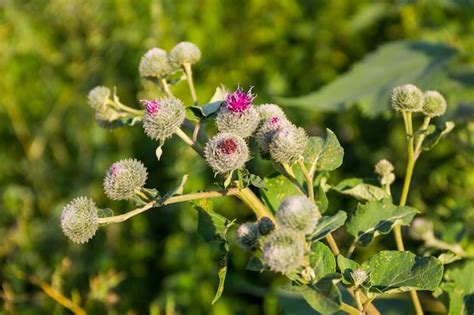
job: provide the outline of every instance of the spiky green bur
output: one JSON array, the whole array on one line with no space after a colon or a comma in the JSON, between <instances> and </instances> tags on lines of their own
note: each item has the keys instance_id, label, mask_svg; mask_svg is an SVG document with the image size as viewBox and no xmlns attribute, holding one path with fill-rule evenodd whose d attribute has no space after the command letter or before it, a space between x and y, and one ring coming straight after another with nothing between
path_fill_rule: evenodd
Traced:
<instances>
[{"instance_id":1,"label":"spiky green bur","mask_svg":"<svg viewBox=\"0 0 474 315\"><path fill-rule=\"evenodd\" d=\"M310 234L314 229L319 217L318 207L305 196L292 196L283 200L276 213L276 219L279 224L293 230L306 234Z\"/></svg>"},{"instance_id":2,"label":"spiky green bur","mask_svg":"<svg viewBox=\"0 0 474 315\"><path fill-rule=\"evenodd\" d=\"M256 108L259 114L261 121L265 121L273 117L277 117L281 119L287 120L286 114L284 112L281 108L281 107L275 104L263 104L256 107Z\"/></svg>"},{"instance_id":3,"label":"spiky green bur","mask_svg":"<svg viewBox=\"0 0 474 315\"><path fill-rule=\"evenodd\" d=\"M240 225L236 232L237 236L237 241L240 247L245 250L249 251L253 250L257 247L259 235L259 228L257 223L253 222L248 222Z\"/></svg>"},{"instance_id":4,"label":"spiky green bur","mask_svg":"<svg viewBox=\"0 0 474 315\"><path fill-rule=\"evenodd\" d=\"M394 168L393 164L389 161L385 159L383 159L376 163L374 170L375 172L378 176L381 184L384 185L389 185L393 183L395 179L395 175L393 174Z\"/></svg>"},{"instance_id":5,"label":"spiky green bur","mask_svg":"<svg viewBox=\"0 0 474 315\"><path fill-rule=\"evenodd\" d=\"M111 200L123 200L132 198L135 194L141 190L145 184L147 177L147 170L141 162L135 159L126 159L114 163L109 169L106 174L103 185L105 193Z\"/></svg>"},{"instance_id":6,"label":"spiky green bur","mask_svg":"<svg viewBox=\"0 0 474 315\"><path fill-rule=\"evenodd\" d=\"M287 126L291 126L291 124L286 118L278 116L271 116L262 123L258 129L255 137L261 156L265 158L269 158L270 144L275 133L281 128Z\"/></svg>"},{"instance_id":7,"label":"spiky green bur","mask_svg":"<svg viewBox=\"0 0 474 315\"><path fill-rule=\"evenodd\" d=\"M215 173L221 174L225 174L231 171L243 168L245 164L249 159L249 149L244 139L236 135L228 133L219 133L206 143L205 152L205 156L206 160Z\"/></svg>"},{"instance_id":8,"label":"spiky green bur","mask_svg":"<svg viewBox=\"0 0 474 315\"><path fill-rule=\"evenodd\" d=\"M423 92L414 85L412 84L408 84L396 87L392 91L390 97L390 103L393 109L397 111L414 112L420 112L422 109L424 98Z\"/></svg>"},{"instance_id":9,"label":"spiky green bur","mask_svg":"<svg viewBox=\"0 0 474 315\"><path fill-rule=\"evenodd\" d=\"M93 200L87 197L77 197L71 201L63 208L60 219L61 227L64 234L72 241L80 244L87 243L96 233L98 226L98 211Z\"/></svg>"},{"instance_id":10,"label":"spiky green bur","mask_svg":"<svg viewBox=\"0 0 474 315\"><path fill-rule=\"evenodd\" d=\"M369 278L369 274L364 270L360 268L356 268L351 274L352 280L353 278L354 285L356 288L359 287L365 283L368 279Z\"/></svg>"},{"instance_id":11,"label":"spiky green bur","mask_svg":"<svg viewBox=\"0 0 474 315\"><path fill-rule=\"evenodd\" d=\"M163 141L171 137L181 125L184 121L185 117L185 109L182 102L178 99L173 97L165 97L158 100L146 100L142 101L146 109L143 124L144 131L146 135L155 140L161 140Z\"/></svg>"},{"instance_id":12,"label":"spiky green bur","mask_svg":"<svg viewBox=\"0 0 474 315\"><path fill-rule=\"evenodd\" d=\"M253 107L249 108L244 111L240 112L234 112L224 107L218 113L216 118L216 122L219 132L223 132L232 133L240 136L244 138L251 136L258 126L260 121L258 113Z\"/></svg>"},{"instance_id":13,"label":"spiky green bur","mask_svg":"<svg viewBox=\"0 0 474 315\"><path fill-rule=\"evenodd\" d=\"M302 265L304 258L304 254L305 242L304 237L302 234L286 228L279 228L266 237L262 245L262 258L272 271L278 272L285 274L293 271Z\"/></svg>"},{"instance_id":14,"label":"spiky green bur","mask_svg":"<svg viewBox=\"0 0 474 315\"><path fill-rule=\"evenodd\" d=\"M110 89L104 86L96 86L96 87L89 91L87 98L88 100L88 105L95 110L99 110L106 105L111 93Z\"/></svg>"},{"instance_id":15,"label":"spiky green bur","mask_svg":"<svg viewBox=\"0 0 474 315\"><path fill-rule=\"evenodd\" d=\"M278 129L273 136L271 141L269 145L269 150L271 158L275 161L281 163L286 163L291 164L297 161L303 153L306 147L308 142L308 138L306 133L304 129L293 126L285 126Z\"/></svg>"},{"instance_id":16,"label":"spiky green bur","mask_svg":"<svg viewBox=\"0 0 474 315\"><path fill-rule=\"evenodd\" d=\"M444 97L437 91L426 91L424 94L424 101L422 109L423 114L429 117L436 117L444 115L446 111L447 107L447 103Z\"/></svg>"},{"instance_id":17,"label":"spiky green bur","mask_svg":"<svg viewBox=\"0 0 474 315\"><path fill-rule=\"evenodd\" d=\"M273 221L268 217L262 217L257 221L258 225L259 233L262 235L267 235L271 233L275 228L275 225Z\"/></svg>"},{"instance_id":18,"label":"spiky green bur","mask_svg":"<svg viewBox=\"0 0 474 315\"><path fill-rule=\"evenodd\" d=\"M139 66L139 72L141 77L150 78L162 78L170 74L174 70L170 62L168 54L165 50L158 48L152 48L143 55L140 61Z\"/></svg>"},{"instance_id":19,"label":"spiky green bur","mask_svg":"<svg viewBox=\"0 0 474 315\"><path fill-rule=\"evenodd\" d=\"M170 61L174 67L178 67L186 63L193 64L199 61L201 57L201 52L199 48L193 43L189 42L180 42L171 49L170 54Z\"/></svg>"}]
</instances>

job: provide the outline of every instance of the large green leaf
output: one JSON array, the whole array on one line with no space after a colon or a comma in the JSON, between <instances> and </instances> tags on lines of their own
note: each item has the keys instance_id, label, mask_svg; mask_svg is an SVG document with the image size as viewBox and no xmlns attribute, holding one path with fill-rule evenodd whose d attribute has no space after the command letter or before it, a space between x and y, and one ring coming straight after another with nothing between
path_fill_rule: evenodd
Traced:
<instances>
[{"instance_id":1,"label":"large green leaf","mask_svg":"<svg viewBox=\"0 0 474 315\"><path fill-rule=\"evenodd\" d=\"M350 178L342 181L332 188L334 190L340 193L351 196L359 200L365 201L378 200L391 197L383 189L370 183L367 179L354 178Z\"/></svg>"},{"instance_id":2,"label":"large green leaf","mask_svg":"<svg viewBox=\"0 0 474 315\"><path fill-rule=\"evenodd\" d=\"M316 137L311 137L303 155L310 173L313 174L315 170L326 171L331 171L337 169L343 162L344 151L339 142L335 134L330 129L326 129L327 133L326 138Z\"/></svg>"},{"instance_id":3,"label":"large green leaf","mask_svg":"<svg viewBox=\"0 0 474 315\"><path fill-rule=\"evenodd\" d=\"M371 286L370 291L378 293L390 293L403 292L413 290L435 290L439 286L443 273L443 265L436 257L420 257L410 252L390 251L381 251L370 258L360 266L370 274L370 282Z\"/></svg>"},{"instance_id":4,"label":"large green leaf","mask_svg":"<svg viewBox=\"0 0 474 315\"><path fill-rule=\"evenodd\" d=\"M286 178L282 175L272 177L268 177L264 179L265 184L265 188L261 190L264 203L274 211L276 211L283 200L288 197L301 194L295 186Z\"/></svg>"},{"instance_id":5,"label":"large green leaf","mask_svg":"<svg viewBox=\"0 0 474 315\"><path fill-rule=\"evenodd\" d=\"M456 50L446 45L419 41L399 41L383 45L354 66L351 70L317 91L303 96L292 98L280 98L279 100L282 104L301 107L309 110L320 111L340 111L348 108L357 102L364 113L371 116L381 113L388 110L387 101L391 89L401 84L412 83L416 84L422 88L434 88L433 77L439 73L455 56Z\"/></svg>"},{"instance_id":6,"label":"large green leaf","mask_svg":"<svg viewBox=\"0 0 474 315\"><path fill-rule=\"evenodd\" d=\"M314 242L311 246L311 250L309 254L309 263L315 273L317 279L321 279L331 274L334 274L336 270L336 263L335 258L331 251L327 246L320 242Z\"/></svg>"},{"instance_id":7,"label":"large green leaf","mask_svg":"<svg viewBox=\"0 0 474 315\"><path fill-rule=\"evenodd\" d=\"M414 208L406 206L402 207L394 205L390 200L385 199L380 201L370 201L365 204L359 204L354 214L349 219L346 225L347 232L356 238L354 241L363 246L367 246L378 234L388 234L395 225L409 225L414 217L419 211Z\"/></svg>"},{"instance_id":8,"label":"large green leaf","mask_svg":"<svg viewBox=\"0 0 474 315\"><path fill-rule=\"evenodd\" d=\"M341 306L342 300L340 291L336 285L339 279L330 276L320 280L316 284L312 285L293 287L292 291L300 293L306 301L313 309L322 314L333 314L339 310Z\"/></svg>"},{"instance_id":9,"label":"large green leaf","mask_svg":"<svg viewBox=\"0 0 474 315\"><path fill-rule=\"evenodd\" d=\"M448 270L445 275L446 282L442 284L442 289L448 293L450 299L449 310L449 314L474 314L474 260L469 260L460 267Z\"/></svg>"},{"instance_id":10,"label":"large green leaf","mask_svg":"<svg viewBox=\"0 0 474 315\"><path fill-rule=\"evenodd\" d=\"M341 210L332 216L325 216L321 217L317 223L315 228L311 236L312 241L318 240L323 238L330 233L343 226L347 218L347 213Z\"/></svg>"}]
</instances>

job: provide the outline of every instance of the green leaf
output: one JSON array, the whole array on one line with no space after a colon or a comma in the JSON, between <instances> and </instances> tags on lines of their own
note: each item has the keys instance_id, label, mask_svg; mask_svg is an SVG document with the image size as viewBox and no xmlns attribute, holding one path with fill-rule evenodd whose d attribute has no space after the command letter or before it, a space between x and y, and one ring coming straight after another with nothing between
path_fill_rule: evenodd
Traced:
<instances>
[{"instance_id":1,"label":"green leaf","mask_svg":"<svg viewBox=\"0 0 474 315\"><path fill-rule=\"evenodd\" d=\"M451 252L447 252L449 253L443 253L438 256L438 258L444 266L445 265L450 264L456 261L463 259L463 257Z\"/></svg>"},{"instance_id":2,"label":"green leaf","mask_svg":"<svg viewBox=\"0 0 474 315\"><path fill-rule=\"evenodd\" d=\"M359 200L366 201L379 200L391 197L381 188L368 183L366 179L355 178L351 178L342 181L332 188L334 190L340 193L354 197Z\"/></svg>"},{"instance_id":3,"label":"green leaf","mask_svg":"<svg viewBox=\"0 0 474 315\"><path fill-rule=\"evenodd\" d=\"M435 145L437 145L440 140L450 132L452 131L455 126L454 122L448 121L446 121L444 127L442 128L436 127L436 129L429 135L428 135L423 143L422 148L423 150L428 151L432 149Z\"/></svg>"},{"instance_id":4,"label":"green leaf","mask_svg":"<svg viewBox=\"0 0 474 315\"><path fill-rule=\"evenodd\" d=\"M345 284L349 285L353 284L353 280L351 275L355 269L360 268L360 264L350 259L345 257L342 255L338 255L337 258L337 263L342 275L342 282Z\"/></svg>"},{"instance_id":5,"label":"green leaf","mask_svg":"<svg viewBox=\"0 0 474 315\"><path fill-rule=\"evenodd\" d=\"M320 242L315 242L311 244L311 250L309 253L309 263L310 267L315 271L316 279L321 279L327 276L336 272L336 261L334 256L331 251L327 246Z\"/></svg>"},{"instance_id":6,"label":"green leaf","mask_svg":"<svg viewBox=\"0 0 474 315\"><path fill-rule=\"evenodd\" d=\"M292 98L281 98L277 100L289 106L296 106L315 111L344 111L356 103L365 115L372 116L390 111L387 103L390 92L396 86L408 83L413 83L424 89L433 89L433 76L441 72L456 55L456 50L447 45L420 41L399 41L385 44L353 66L351 70L317 91L303 96Z\"/></svg>"},{"instance_id":7,"label":"green leaf","mask_svg":"<svg viewBox=\"0 0 474 315\"><path fill-rule=\"evenodd\" d=\"M277 210L282 200L290 196L299 195L301 194L293 184L286 178L282 174L277 176L264 178L265 185L265 189L261 189L262 194L262 198L265 204L269 207L274 211Z\"/></svg>"},{"instance_id":8,"label":"green leaf","mask_svg":"<svg viewBox=\"0 0 474 315\"><path fill-rule=\"evenodd\" d=\"M311 176L316 170L323 171L331 171L337 169L343 162L344 151L339 142L335 134L330 129L326 129L327 133L326 137L324 139L319 137L311 137L303 155Z\"/></svg>"},{"instance_id":9,"label":"green leaf","mask_svg":"<svg viewBox=\"0 0 474 315\"><path fill-rule=\"evenodd\" d=\"M311 240L315 241L323 238L330 233L343 226L347 218L347 213L341 210L332 216L324 216L320 218L316 225L311 237Z\"/></svg>"},{"instance_id":10,"label":"green leaf","mask_svg":"<svg viewBox=\"0 0 474 315\"><path fill-rule=\"evenodd\" d=\"M193 202L193 206L198 212L198 226L197 230L199 234L203 237L205 241L209 242L215 240L225 240L227 231L229 227L233 224L233 221L229 221L228 219L212 210L212 202L206 199Z\"/></svg>"},{"instance_id":11,"label":"green leaf","mask_svg":"<svg viewBox=\"0 0 474 315\"><path fill-rule=\"evenodd\" d=\"M215 295L211 304L213 304L217 302L220 298L224 290L224 286L227 273L228 259L229 252L228 243L226 242L222 242L220 248L221 246L221 251L222 253L219 264L218 277L219 280L217 289Z\"/></svg>"},{"instance_id":12,"label":"green leaf","mask_svg":"<svg viewBox=\"0 0 474 315\"><path fill-rule=\"evenodd\" d=\"M316 205L318 206L320 213L324 213L328 209L329 203L326 193L324 189L320 184L318 187L318 191L315 198Z\"/></svg>"},{"instance_id":13,"label":"green leaf","mask_svg":"<svg viewBox=\"0 0 474 315\"><path fill-rule=\"evenodd\" d=\"M246 267L247 270L259 272L262 272L267 269L262 261L262 260L255 256L252 256L249 261Z\"/></svg>"},{"instance_id":14,"label":"green leaf","mask_svg":"<svg viewBox=\"0 0 474 315\"><path fill-rule=\"evenodd\" d=\"M208 117L218 112L224 101L220 100L221 101L216 101L203 105L201 109L204 117Z\"/></svg>"},{"instance_id":15,"label":"green leaf","mask_svg":"<svg viewBox=\"0 0 474 315\"><path fill-rule=\"evenodd\" d=\"M354 241L363 246L367 246L373 239L380 234L388 234L395 225L409 225L414 217L419 211L414 208L406 206L402 207L392 204L390 200L385 199L381 201L370 201L365 204L359 204L354 214L349 219L346 225L347 232L356 238Z\"/></svg>"},{"instance_id":16,"label":"green leaf","mask_svg":"<svg viewBox=\"0 0 474 315\"><path fill-rule=\"evenodd\" d=\"M342 304L342 300L340 291L336 285L338 281L333 277L327 277L322 279L315 284L311 285L297 287L293 287L293 291L300 293L306 301L313 309L322 314L333 314L339 310Z\"/></svg>"},{"instance_id":17,"label":"green leaf","mask_svg":"<svg viewBox=\"0 0 474 315\"><path fill-rule=\"evenodd\" d=\"M369 273L371 286L370 291L378 293L389 293L404 292L412 290L428 290L433 291L439 286L443 273L443 265L436 257L420 257L410 252L390 251L381 251L370 258L360 266Z\"/></svg>"},{"instance_id":18,"label":"green leaf","mask_svg":"<svg viewBox=\"0 0 474 315\"><path fill-rule=\"evenodd\" d=\"M449 308L449 314L474 314L474 260L468 260L461 266L447 271L445 275L445 281L441 287L443 290L449 294L450 301Z\"/></svg>"}]
</instances>

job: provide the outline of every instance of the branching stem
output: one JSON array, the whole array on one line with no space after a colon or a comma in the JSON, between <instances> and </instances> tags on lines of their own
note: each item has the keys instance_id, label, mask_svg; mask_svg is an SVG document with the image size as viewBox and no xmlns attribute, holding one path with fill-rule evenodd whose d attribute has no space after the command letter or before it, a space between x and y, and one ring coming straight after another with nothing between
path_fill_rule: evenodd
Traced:
<instances>
[{"instance_id":1,"label":"branching stem","mask_svg":"<svg viewBox=\"0 0 474 315\"><path fill-rule=\"evenodd\" d=\"M193 80L192 69L192 68L190 63L184 63L183 66L184 72L185 70L186 77L190 92L194 105L198 106L198 101L197 97Z\"/></svg>"}]
</instances>

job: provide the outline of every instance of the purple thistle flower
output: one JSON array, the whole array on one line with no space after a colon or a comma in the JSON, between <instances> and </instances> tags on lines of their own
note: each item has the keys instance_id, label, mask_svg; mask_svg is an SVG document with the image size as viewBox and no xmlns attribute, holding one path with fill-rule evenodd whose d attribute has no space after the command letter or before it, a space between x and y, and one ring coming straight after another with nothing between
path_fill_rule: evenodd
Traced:
<instances>
[{"instance_id":1,"label":"purple thistle flower","mask_svg":"<svg viewBox=\"0 0 474 315\"><path fill-rule=\"evenodd\" d=\"M253 100L255 99L256 95L252 94L251 87L248 92L244 92L241 87L238 87L236 91L232 93L227 94L225 100L226 104L226 108L230 111L235 113L239 112L243 112L249 109Z\"/></svg>"},{"instance_id":2,"label":"purple thistle flower","mask_svg":"<svg viewBox=\"0 0 474 315\"><path fill-rule=\"evenodd\" d=\"M158 110L160 105L157 99L153 100L143 100L141 101L143 104L147 112L147 113L152 114L156 113Z\"/></svg>"}]
</instances>

